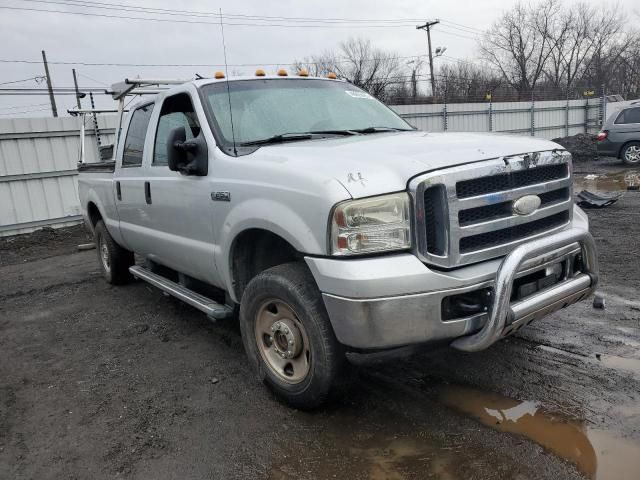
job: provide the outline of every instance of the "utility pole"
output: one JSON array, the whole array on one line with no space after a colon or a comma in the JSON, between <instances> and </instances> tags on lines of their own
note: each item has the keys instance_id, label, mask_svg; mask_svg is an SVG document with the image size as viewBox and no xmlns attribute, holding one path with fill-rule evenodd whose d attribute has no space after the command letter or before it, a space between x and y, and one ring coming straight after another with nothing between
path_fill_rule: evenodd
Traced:
<instances>
[{"instance_id":1,"label":"utility pole","mask_svg":"<svg viewBox=\"0 0 640 480\"><path fill-rule=\"evenodd\" d=\"M423 25L417 26L416 29L421 30L426 30L428 39L428 48L430 69L430 73L432 92L435 104L435 99L436 93L434 72L433 59L430 32L430 28L440 23L439 19L434 21L428 21Z\"/></svg>"},{"instance_id":2,"label":"utility pole","mask_svg":"<svg viewBox=\"0 0 640 480\"><path fill-rule=\"evenodd\" d=\"M53 117L58 117L57 109L54 96L51 78L49 70L45 51L43 49L42 55L44 66L47 82Z\"/></svg>"},{"instance_id":3,"label":"utility pole","mask_svg":"<svg viewBox=\"0 0 640 480\"><path fill-rule=\"evenodd\" d=\"M72 70L74 83L77 105L78 109L82 109L81 105L80 94L78 85L76 72L75 68L73 69Z\"/></svg>"}]
</instances>

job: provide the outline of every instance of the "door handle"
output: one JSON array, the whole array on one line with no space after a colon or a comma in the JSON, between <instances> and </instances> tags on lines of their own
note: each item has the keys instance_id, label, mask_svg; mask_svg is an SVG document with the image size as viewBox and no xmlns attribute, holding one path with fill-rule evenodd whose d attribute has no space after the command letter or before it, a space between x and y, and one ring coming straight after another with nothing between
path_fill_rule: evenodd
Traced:
<instances>
[{"instance_id":1,"label":"door handle","mask_svg":"<svg viewBox=\"0 0 640 480\"><path fill-rule=\"evenodd\" d=\"M122 199L121 186L119 181L116 181L116 192L117 200L121 201Z\"/></svg>"},{"instance_id":2,"label":"door handle","mask_svg":"<svg viewBox=\"0 0 640 480\"><path fill-rule=\"evenodd\" d=\"M151 194L150 187L150 183L149 181L145 181L144 187L145 191L145 199L147 204L152 204Z\"/></svg>"}]
</instances>

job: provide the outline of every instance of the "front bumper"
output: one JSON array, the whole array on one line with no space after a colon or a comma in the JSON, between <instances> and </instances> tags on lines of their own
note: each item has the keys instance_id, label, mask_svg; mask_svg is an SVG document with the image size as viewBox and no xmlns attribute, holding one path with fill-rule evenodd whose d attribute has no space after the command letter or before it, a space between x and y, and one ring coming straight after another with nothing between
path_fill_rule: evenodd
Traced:
<instances>
[{"instance_id":1,"label":"front bumper","mask_svg":"<svg viewBox=\"0 0 640 480\"><path fill-rule=\"evenodd\" d=\"M479 351L530 322L583 299L594 291L598 281L598 269L594 240L586 229L573 228L521 245L504 258L448 272L438 272L429 269L411 254L347 261L307 258L307 262L323 293L324 302L338 340L348 346L361 349L382 349L414 344L451 340L454 348L466 351ZM514 279L559 263L572 261L577 254L582 254L582 269L554 284L517 301L511 302ZM442 304L445 297L488 288L492 290L491 303L486 313L443 321ZM422 291L415 292L416 285L422 285Z\"/></svg>"}]
</instances>

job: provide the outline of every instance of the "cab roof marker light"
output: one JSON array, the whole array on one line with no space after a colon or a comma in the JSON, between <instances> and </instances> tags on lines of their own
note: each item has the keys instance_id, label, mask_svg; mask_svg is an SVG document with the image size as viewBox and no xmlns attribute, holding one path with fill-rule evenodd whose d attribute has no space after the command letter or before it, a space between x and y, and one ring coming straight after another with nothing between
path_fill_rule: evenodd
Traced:
<instances>
[{"instance_id":1,"label":"cab roof marker light","mask_svg":"<svg viewBox=\"0 0 640 480\"><path fill-rule=\"evenodd\" d=\"M214 75L214 78L217 79L224 79L225 77L225 76L224 72L220 71L216 71Z\"/></svg>"},{"instance_id":2,"label":"cab roof marker light","mask_svg":"<svg viewBox=\"0 0 640 480\"><path fill-rule=\"evenodd\" d=\"M255 72L255 76L262 77L264 77L266 74L264 70L262 69L257 69Z\"/></svg>"},{"instance_id":3,"label":"cab roof marker light","mask_svg":"<svg viewBox=\"0 0 640 480\"><path fill-rule=\"evenodd\" d=\"M326 76L326 78L331 79L337 79L337 75L335 73L331 72L329 72Z\"/></svg>"},{"instance_id":4,"label":"cab roof marker light","mask_svg":"<svg viewBox=\"0 0 640 480\"><path fill-rule=\"evenodd\" d=\"M298 72L298 76L303 77L308 77L309 75L308 70L304 68L301 68Z\"/></svg>"},{"instance_id":5,"label":"cab roof marker light","mask_svg":"<svg viewBox=\"0 0 640 480\"><path fill-rule=\"evenodd\" d=\"M278 69L277 75L280 76L288 76L288 74L286 70L284 69L280 69L279 71Z\"/></svg>"}]
</instances>

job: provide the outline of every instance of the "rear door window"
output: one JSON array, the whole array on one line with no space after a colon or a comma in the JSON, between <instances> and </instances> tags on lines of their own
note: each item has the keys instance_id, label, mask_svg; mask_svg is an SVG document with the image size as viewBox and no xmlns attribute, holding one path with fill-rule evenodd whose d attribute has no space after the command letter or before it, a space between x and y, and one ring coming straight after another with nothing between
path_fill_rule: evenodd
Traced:
<instances>
[{"instance_id":1,"label":"rear door window","mask_svg":"<svg viewBox=\"0 0 640 480\"><path fill-rule=\"evenodd\" d=\"M631 124L640 123L640 108L633 108L622 111L616 120L615 124Z\"/></svg>"},{"instance_id":2,"label":"rear door window","mask_svg":"<svg viewBox=\"0 0 640 480\"><path fill-rule=\"evenodd\" d=\"M122 167L140 167L142 164L145 140L148 127L153 108L153 104L149 104L136 109L132 114L132 118L130 122L125 141L122 163Z\"/></svg>"}]
</instances>

